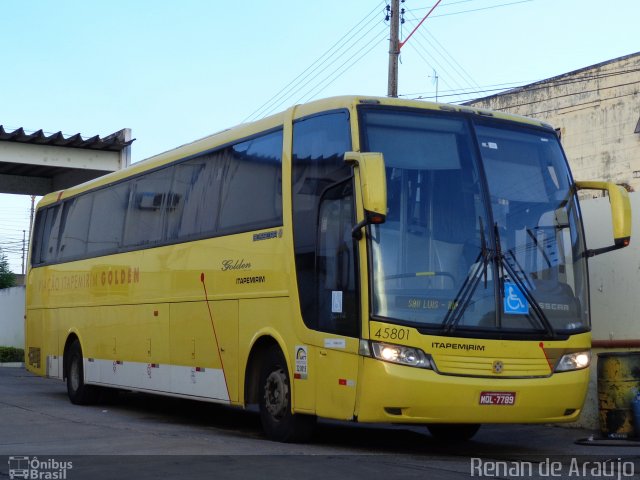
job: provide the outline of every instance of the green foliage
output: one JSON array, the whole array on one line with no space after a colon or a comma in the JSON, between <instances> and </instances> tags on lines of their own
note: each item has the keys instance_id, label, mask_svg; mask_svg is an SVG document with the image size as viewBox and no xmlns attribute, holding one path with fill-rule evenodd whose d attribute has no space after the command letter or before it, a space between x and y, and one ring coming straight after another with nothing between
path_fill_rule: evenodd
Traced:
<instances>
[{"instance_id":1,"label":"green foliage","mask_svg":"<svg viewBox=\"0 0 640 480\"><path fill-rule=\"evenodd\" d=\"M20 348L10 347L4 347L0 346L0 363L11 362L24 362L24 350Z\"/></svg>"},{"instance_id":2,"label":"green foliage","mask_svg":"<svg viewBox=\"0 0 640 480\"><path fill-rule=\"evenodd\" d=\"M14 273L10 271L8 260L1 248L0 251L0 289L7 288L15 286L16 277Z\"/></svg>"}]
</instances>

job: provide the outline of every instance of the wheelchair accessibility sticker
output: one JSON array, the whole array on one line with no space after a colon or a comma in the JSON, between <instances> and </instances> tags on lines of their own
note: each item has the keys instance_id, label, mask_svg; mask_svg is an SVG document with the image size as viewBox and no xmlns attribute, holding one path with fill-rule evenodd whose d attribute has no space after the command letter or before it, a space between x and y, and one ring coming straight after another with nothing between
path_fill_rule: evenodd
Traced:
<instances>
[{"instance_id":1,"label":"wheelchair accessibility sticker","mask_svg":"<svg viewBox=\"0 0 640 480\"><path fill-rule=\"evenodd\" d=\"M523 293L516 284L508 282L504 282L504 291L503 308L505 314L516 314L525 315L529 313L529 305Z\"/></svg>"}]
</instances>

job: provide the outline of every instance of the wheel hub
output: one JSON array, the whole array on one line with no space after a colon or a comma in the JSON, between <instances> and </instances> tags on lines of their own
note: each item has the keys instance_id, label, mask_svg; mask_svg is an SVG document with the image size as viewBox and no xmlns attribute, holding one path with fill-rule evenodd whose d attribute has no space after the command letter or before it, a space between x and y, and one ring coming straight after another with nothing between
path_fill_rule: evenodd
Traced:
<instances>
[{"instance_id":1,"label":"wheel hub","mask_svg":"<svg viewBox=\"0 0 640 480\"><path fill-rule=\"evenodd\" d=\"M289 391L285 373L280 369L270 373L265 382L265 405L267 410L272 417L276 419L280 419L285 415L288 408L288 400L287 400Z\"/></svg>"}]
</instances>

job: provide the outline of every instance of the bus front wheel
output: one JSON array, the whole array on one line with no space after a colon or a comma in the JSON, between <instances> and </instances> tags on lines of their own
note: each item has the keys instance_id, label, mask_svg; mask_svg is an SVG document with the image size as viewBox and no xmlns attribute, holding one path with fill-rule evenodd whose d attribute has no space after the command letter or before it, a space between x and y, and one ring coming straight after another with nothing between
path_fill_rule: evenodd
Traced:
<instances>
[{"instance_id":1,"label":"bus front wheel","mask_svg":"<svg viewBox=\"0 0 640 480\"><path fill-rule=\"evenodd\" d=\"M461 442L469 440L477 433L480 428L480 424L431 424L427 426L429 431L432 436L439 440L451 443L456 442Z\"/></svg>"},{"instance_id":2,"label":"bus front wheel","mask_svg":"<svg viewBox=\"0 0 640 480\"><path fill-rule=\"evenodd\" d=\"M266 353L263 359L259 382L259 406L261 422L266 435L273 440L283 442L302 442L307 440L311 437L315 424L316 417L292 413L290 380L286 362L279 348L273 346Z\"/></svg>"},{"instance_id":3,"label":"bus front wheel","mask_svg":"<svg viewBox=\"0 0 640 480\"><path fill-rule=\"evenodd\" d=\"M97 398L97 392L95 388L84 384L83 359L81 347L77 338L70 346L67 355L67 368L66 375L68 395L71 403L78 405L87 405L95 402Z\"/></svg>"}]
</instances>

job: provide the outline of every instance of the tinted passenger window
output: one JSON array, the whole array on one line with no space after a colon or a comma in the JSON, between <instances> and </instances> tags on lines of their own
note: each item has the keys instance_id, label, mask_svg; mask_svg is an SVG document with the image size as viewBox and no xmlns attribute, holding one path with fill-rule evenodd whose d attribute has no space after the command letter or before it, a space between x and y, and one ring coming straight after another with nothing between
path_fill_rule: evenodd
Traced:
<instances>
[{"instance_id":1,"label":"tinted passenger window","mask_svg":"<svg viewBox=\"0 0 640 480\"><path fill-rule=\"evenodd\" d=\"M141 175L118 184L96 190L65 201L61 204L39 210L36 220L32 261L34 265L116 253L120 251L153 246L179 241L229 234L282 225L282 130L278 130Z\"/></svg>"},{"instance_id":2,"label":"tinted passenger window","mask_svg":"<svg viewBox=\"0 0 640 480\"><path fill-rule=\"evenodd\" d=\"M132 183L130 200L127 212L123 246L141 246L158 243L163 239L163 232L164 214L167 210L175 208L176 197L171 194L172 168L166 168L161 170L144 175L135 179Z\"/></svg>"},{"instance_id":3,"label":"tinted passenger window","mask_svg":"<svg viewBox=\"0 0 640 480\"><path fill-rule=\"evenodd\" d=\"M52 241L53 227L56 222L57 217L60 207L57 205L45 209L38 212L36 219L35 233L34 238L34 246L32 256L32 264L36 264L50 262L55 260L56 254L53 248L54 243Z\"/></svg>"},{"instance_id":4,"label":"tinted passenger window","mask_svg":"<svg viewBox=\"0 0 640 480\"><path fill-rule=\"evenodd\" d=\"M281 173L282 131L277 131L193 159L176 165L173 183L171 190L176 199L174 208L167 211L168 240L222 235L282 225L282 202Z\"/></svg>"},{"instance_id":5,"label":"tinted passenger window","mask_svg":"<svg viewBox=\"0 0 640 480\"><path fill-rule=\"evenodd\" d=\"M88 229L92 210L93 199L93 195L84 195L64 202L63 213L64 223L62 227L63 230L60 241L60 246L58 254L58 260L67 260L81 257L86 254Z\"/></svg>"},{"instance_id":6,"label":"tinted passenger window","mask_svg":"<svg viewBox=\"0 0 640 480\"><path fill-rule=\"evenodd\" d=\"M219 226L220 234L273 227L282 224L282 199L281 174L282 132L279 131L241 143L228 149L225 155L219 156L219 167L223 172L224 181L221 187L221 196Z\"/></svg>"},{"instance_id":7,"label":"tinted passenger window","mask_svg":"<svg viewBox=\"0 0 640 480\"><path fill-rule=\"evenodd\" d=\"M177 165L176 164L172 190L177 199L176 208L168 212L168 239L185 239L215 233L217 222L217 216L222 177L222 172L217 166L215 154L207 154Z\"/></svg>"},{"instance_id":8,"label":"tinted passenger window","mask_svg":"<svg viewBox=\"0 0 640 480\"><path fill-rule=\"evenodd\" d=\"M129 186L131 182L126 182L108 188L102 189L92 193L94 199L91 219L89 227L87 253L92 254L103 254L114 253L119 249L122 242L123 231L126 211L129 200Z\"/></svg>"}]
</instances>

